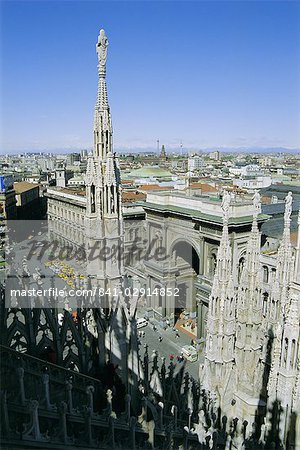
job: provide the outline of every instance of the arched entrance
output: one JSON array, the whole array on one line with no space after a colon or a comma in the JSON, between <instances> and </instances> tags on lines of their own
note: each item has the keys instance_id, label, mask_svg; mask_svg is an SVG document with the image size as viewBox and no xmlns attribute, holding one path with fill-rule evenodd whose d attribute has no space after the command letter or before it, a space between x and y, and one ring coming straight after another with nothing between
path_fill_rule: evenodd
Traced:
<instances>
[{"instance_id":1,"label":"arched entrance","mask_svg":"<svg viewBox=\"0 0 300 450\"><path fill-rule=\"evenodd\" d=\"M178 296L174 296L174 320L177 321L182 312L187 312L192 316L190 317L196 316L196 307L195 284L197 277L200 273L200 259L198 253L192 244L187 241L180 240L175 243L172 248L172 260L176 270L176 287L178 290Z\"/></svg>"}]
</instances>

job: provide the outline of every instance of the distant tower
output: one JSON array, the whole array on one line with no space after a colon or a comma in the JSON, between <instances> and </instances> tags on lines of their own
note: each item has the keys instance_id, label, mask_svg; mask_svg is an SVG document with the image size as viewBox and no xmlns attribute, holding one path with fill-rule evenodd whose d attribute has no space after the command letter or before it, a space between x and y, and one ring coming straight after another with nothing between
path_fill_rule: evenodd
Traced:
<instances>
[{"instance_id":1,"label":"distant tower","mask_svg":"<svg viewBox=\"0 0 300 450\"><path fill-rule=\"evenodd\" d=\"M58 187L66 187L67 183L66 170L65 165L61 165L61 166L55 169L55 173L56 185Z\"/></svg>"},{"instance_id":2,"label":"distant tower","mask_svg":"<svg viewBox=\"0 0 300 450\"><path fill-rule=\"evenodd\" d=\"M163 162L164 161L167 159L165 148L165 147L163 144L162 147L160 154L160 158Z\"/></svg>"}]
</instances>

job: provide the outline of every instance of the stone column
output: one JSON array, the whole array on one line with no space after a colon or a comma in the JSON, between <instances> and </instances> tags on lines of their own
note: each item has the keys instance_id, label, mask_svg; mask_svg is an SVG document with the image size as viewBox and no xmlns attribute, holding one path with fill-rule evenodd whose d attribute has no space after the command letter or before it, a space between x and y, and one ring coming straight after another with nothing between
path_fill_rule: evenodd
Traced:
<instances>
[{"instance_id":1,"label":"stone column","mask_svg":"<svg viewBox=\"0 0 300 450\"><path fill-rule=\"evenodd\" d=\"M26 401L25 393L24 380L24 369L21 367L17 369L18 377L19 381L20 395L21 404L24 405Z\"/></svg>"},{"instance_id":2,"label":"stone column","mask_svg":"<svg viewBox=\"0 0 300 450\"><path fill-rule=\"evenodd\" d=\"M205 241L203 236L200 236L199 241L200 254L199 265L199 274L202 275L204 274L204 260L205 262L204 253L204 247Z\"/></svg>"},{"instance_id":3,"label":"stone column","mask_svg":"<svg viewBox=\"0 0 300 450\"><path fill-rule=\"evenodd\" d=\"M135 430L137 419L135 417L131 417L130 420L130 433L131 449L134 450L136 449Z\"/></svg>"}]
</instances>

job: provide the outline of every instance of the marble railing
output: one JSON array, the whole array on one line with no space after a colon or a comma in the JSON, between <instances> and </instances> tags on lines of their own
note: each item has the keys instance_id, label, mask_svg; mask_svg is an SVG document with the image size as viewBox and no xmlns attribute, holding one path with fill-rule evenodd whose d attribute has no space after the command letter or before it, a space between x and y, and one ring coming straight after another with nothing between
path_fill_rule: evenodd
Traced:
<instances>
[{"instance_id":1,"label":"marble railing","mask_svg":"<svg viewBox=\"0 0 300 450\"><path fill-rule=\"evenodd\" d=\"M149 389L149 381L144 388L150 393L141 399L139 410L134 417L130 395L126 395L122 413L116 414L114 410L114 393L110 390L104 391L99 380L78 373L18 352L6 347L0 346L1 360L1 383L0 446L2 450L59 449L73 450L78 448L82 450L93 449L121 449L125 450L146 449L193 449L210 450L249 448L259 450L266 450L273 448L292 450L300 448L293 442L286 446L280 445L276 447L277 436L271 426L272 420L267 422L263 421L261 427L257 429L246 421L219 415L220 411L214 408L215 398L194 387L189 386L189 377L185 376L181 381L178 402L169 403L175 388L177 375L174 379L174 366L170 363L169 370L170 379L160 374L162 386L169 384L174 387L163 395L167 404L160 402ZM150 379L154 376L153 370Z\"/></svg>"},{"instance_id":2,"label":"marble railing","mask_svg":"<svg viewBox=\"0 0 300 450\"><path fill-rule=\"evenodd\" d=\"M167 441L173 440L182 441L182 434L185 423L177 419L176 407L173 408L174 414L170 417L165 416L163 403L154 404L144 397L141 403L141 414L137 417L132 417L131 399L130 395L125 395L124 412L117 415L114 411L114 396L111 390L104 391L100 381L85 375L72 371L0 345L1 365L1 438L0 447L12 449L38 448L60 448L73 449L78 447L85 448L118 448L129 449L146 448L169 448L164 446ZM194 435L189 438L195 440Z\"/></svg>"}]
</instances>

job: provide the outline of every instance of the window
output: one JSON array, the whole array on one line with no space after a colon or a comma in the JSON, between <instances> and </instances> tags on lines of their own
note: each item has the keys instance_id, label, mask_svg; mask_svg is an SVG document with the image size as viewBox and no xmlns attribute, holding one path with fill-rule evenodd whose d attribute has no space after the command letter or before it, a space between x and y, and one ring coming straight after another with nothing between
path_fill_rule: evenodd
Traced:
<instances>
[{"instance_id":1,"label":"window","mask_svg":"<svg viewBox=\"0 0 300 450\"><path fill-rule=\"evenodd\" d=\"M263 266L263 281L264 283L268 283L269 281L269 270L267 266Z\"/></svg>"},{"instance_id":2,"label":"window","mask_svg":"<svg viewBox=\"0 0 300 450\"><path fill-rule=\"evenodd\" d=\"M269 296L267 292L266 291L263 295L263 315L265 318L267 314L268 304L268 300Z\"/></svg>"},{"instance_id":3,"label":"window","mask_svg":"<svg viewBox=\"0 0 300 450\"><path fill-rule=\"evenodd\" d=\"M246 258L242 257L239 259L238 274L238 281L240 281L242 273L245 263L245 259Z\"/></svg>"}]
</instances>

